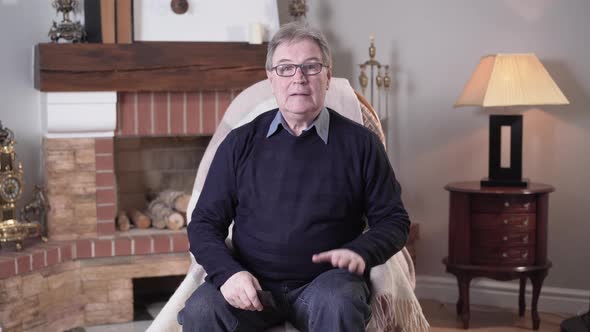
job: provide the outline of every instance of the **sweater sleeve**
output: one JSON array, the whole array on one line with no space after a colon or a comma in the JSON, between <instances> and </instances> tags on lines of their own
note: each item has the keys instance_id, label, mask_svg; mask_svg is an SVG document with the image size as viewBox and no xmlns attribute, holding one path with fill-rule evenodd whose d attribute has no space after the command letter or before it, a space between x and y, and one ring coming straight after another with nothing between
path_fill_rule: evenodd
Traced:
<instances>
[{"instance_id":1,"label":"sweater sleeve","mask_svg":"<svg viewBox=\"0 0 590 332\"><path fill-rule=\"evenodd\" d=\"M346 248L358 253L365 261L367 273L373 266L382 264L396 253L401 250L406 243L409 231L410 221L401 199L401 189L388 158L383 145L374 134L370 134L364 146L363 158L364 200L365 213L369 227L366 232L344 246Z\"/></svg>"},{"instance_id":2,"label":"sweater sleeve","mask_svg":"<svg viewBox=\"0 0 590 332\"><path fill-rule=\"evenodd\" d=\"M235 215L235 208L237 204L235 166L235 150L236 136L233 130L220 145L213 159L197 204L193 212L187 229L191 252L198 263L202 265L207 273L207 278L219 289L232 275L240 271L245 270L234 257L230 249L226 246L225 241L228 235L228 229Z\"/></svg>"}]
</instances>

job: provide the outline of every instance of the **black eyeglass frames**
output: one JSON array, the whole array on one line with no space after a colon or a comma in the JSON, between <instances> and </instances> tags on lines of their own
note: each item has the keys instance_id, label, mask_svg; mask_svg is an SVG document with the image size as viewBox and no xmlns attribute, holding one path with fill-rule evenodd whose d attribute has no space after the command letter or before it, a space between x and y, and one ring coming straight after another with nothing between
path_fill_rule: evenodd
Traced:
<instances>
[{"instance_id":1,"label":"black eyeglass frames","mask_svg":"<svg viewBox=\"0 0 590 332\"><path fill-rule=\"evenodd\" d=\"M290 64L286 63L284 64L280 64L276 66L271 68L271 71L274 70L278 76L285 77L289 77L294 76L298 67L304 75L309 76L316 75L320 73L323 67L329 67L319 62L308 62L310 63L294 64Z\"/></svg>"}]
</instances>

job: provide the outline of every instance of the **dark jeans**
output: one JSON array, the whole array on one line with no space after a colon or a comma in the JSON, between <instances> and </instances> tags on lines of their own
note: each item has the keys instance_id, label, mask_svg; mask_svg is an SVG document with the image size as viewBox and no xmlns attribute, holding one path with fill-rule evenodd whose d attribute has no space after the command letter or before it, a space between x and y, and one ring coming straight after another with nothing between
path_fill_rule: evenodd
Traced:
<instances>
[{"instance_id":1,"label":"dark jeans","mask_svg":"<svg viewBox=\"0 0 590 332\"><path fill-rule=\"evenodd\" d=\"M178 314L178 321L183 327L183 331L229 332L238 331L250 331L261 332L268 328L288 321L301 331L333 332L356 331L365 331L365 327L371 316L371 311L369 303L370 293L367 283L363 277L351 273L346 270L332 269L320 275L310 283L292 290L285 286L271 289L262 283L263 289L271 291L276 304L276 308L266 308L262 311L248 311L235 308L228 304L219 290L207 281L197 289L186 302L184 307Z\"/></svg>"}]
</instances>

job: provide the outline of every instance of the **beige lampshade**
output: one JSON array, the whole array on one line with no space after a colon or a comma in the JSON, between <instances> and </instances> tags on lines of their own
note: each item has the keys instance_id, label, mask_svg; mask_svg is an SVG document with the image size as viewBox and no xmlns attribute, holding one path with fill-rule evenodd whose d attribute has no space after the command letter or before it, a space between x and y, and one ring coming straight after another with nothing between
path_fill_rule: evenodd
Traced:
<instances>
[{"instance_id":1,"label":"beige lampshade","mask_svg":"<svg viewBox=\"0 0 590 332\"><path fill-rule=\"evenodd\" d=\"M482 57L472 76L467 83L461 95L453 106L482 106L487 107L529 105L559 105L570 104L537 57L533 54L496 54Z\"/></svg>"}]
</instances>

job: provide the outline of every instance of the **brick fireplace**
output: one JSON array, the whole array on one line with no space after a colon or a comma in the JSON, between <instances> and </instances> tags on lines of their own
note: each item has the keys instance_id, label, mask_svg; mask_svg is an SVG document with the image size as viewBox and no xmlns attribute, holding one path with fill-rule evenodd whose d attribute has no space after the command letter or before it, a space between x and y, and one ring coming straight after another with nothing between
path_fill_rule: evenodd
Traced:
<instances>
[{"instance_id":1,"label":"brick fireplace","mask_svg":"<svg viewBox=\"0 0 590 332\"><path fill-rule=\"evenodd\" d=\"M50 208L47 222L49 243L28 243L22 252L3 252L0 258L0 320L3 331L38 330L57 330L79 326L128 321L133 320L133 302L132 279L185 274L190 263L186 230L132 230L125 232L116 231L115 219L120 203L118 185L131 175L127 167L118 175L116 164L139 163L128 156L117 163L116 154L118 140L128 146L130 142L155 138L200 142L200 155L188 157L198 162L212 134L237 90L222 91L164 92L120 92L116 94L50 94L45 99L48 122L48 133L43 142L45 188ZM112 129L113 137L101 137L105 124L115 125ZM198 163L191 171L189 188L191 188ZM68 118L59 122L56 117ZM84 116L72 114L69 110Z\"/></svg>"},{"instance_id":2,"label":"brick fireplace","mask_svg":"<svg viewBox=\"0 0 590 332\"><path fill-rule=\"evenodd\" d=\"M115 123L114 137L84 137L89 133L98 133L98 128L82 131L72 126L67 133L61 128L59 133L50 134L44 140L45 174L47 195L51 209L48 218L48 231L50 239L61 240L76 240L94 236L108 236L116 233L114 220L120 203L127 209L133 200L129 192L119 193L116 185L120 182L129 184L137 170L143 164L152 162L138 158L140 151L134 151L129 146L143 138L167 138L207 137L212 135L236 91L203 91L176 93L124 92L117 93L116 112L103 112L102 108L108 103L99 103L96 112L100 112L103 116L116 116L115 120L95 117L90 118L100 123ZM49 99L46 110L50 113L64 105L64 99L53 102ZM189 194L198 163L184 175L189 182ZM120 152L121 160L116 161L116 144L127 145L126 153ZM199 161L208 140L201 140ZM101 253L106 248L106 244L100 244ZM119 175L116 174L116 164L121 171ZM92 107L87 104L79 107ZM66 114L69 118L75 115ZM68 106L75 105L72 101ZM137 209L145 208L138 205Z\"/></svg>"}]
</instances>

